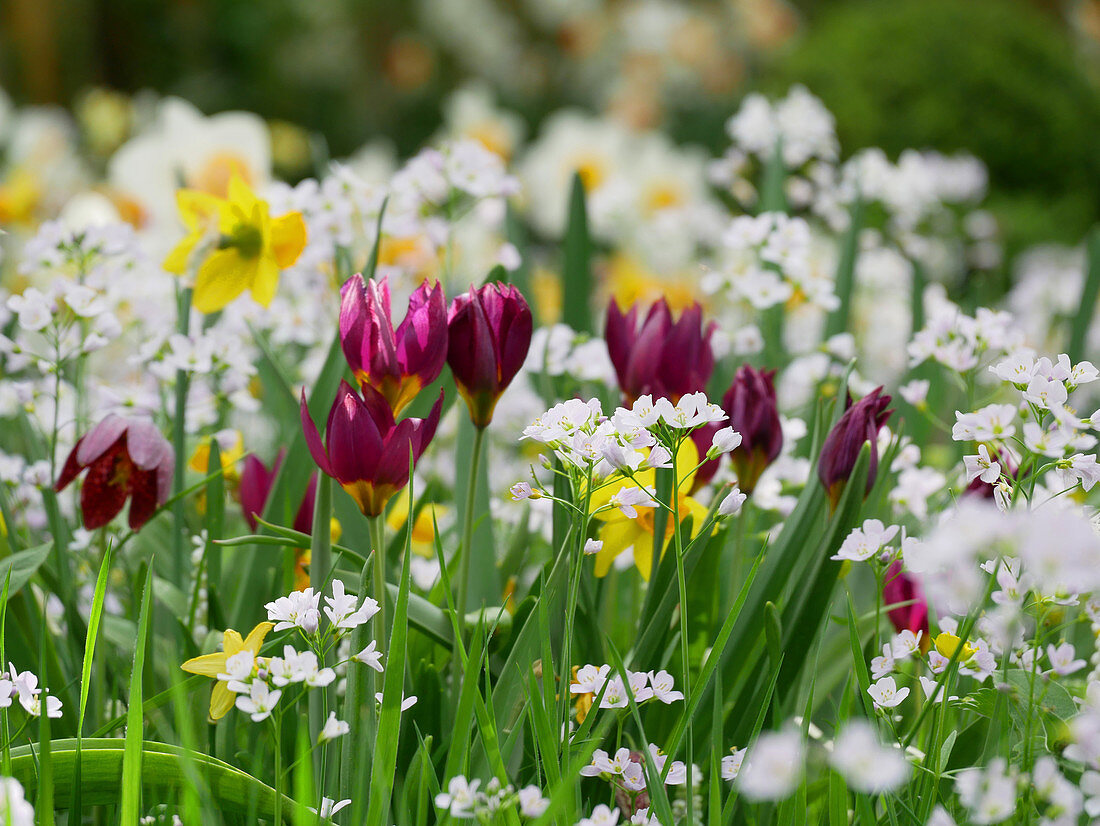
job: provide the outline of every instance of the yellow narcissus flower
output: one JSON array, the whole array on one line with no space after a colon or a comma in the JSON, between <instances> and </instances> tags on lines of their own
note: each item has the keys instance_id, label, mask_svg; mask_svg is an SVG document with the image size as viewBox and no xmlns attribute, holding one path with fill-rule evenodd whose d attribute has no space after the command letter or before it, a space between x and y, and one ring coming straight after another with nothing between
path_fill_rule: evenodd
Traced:
<instances>
[{"instance_id":1,"label":"yellow narcissus flower","mask_svg":"<svg viewBox=\"0 0 1100 826\"><path fill-rule=\"evenodd\" d=\"M635 508L637 516L631 519L617 507L609 507L613 496L627 488L656 488L656 471L651 467L635 472L632 480L622 476L598 488L592 494L590 508L596 519L604 523L598 535L603 545L596 554L595 573L599 578L605 576L618 555L629 548L633 548L634 562L644 580L648 581L651 575L656 508L641 506ZM678 480L678 508L680 520L692 516L691 536L695 536L704 522L708 509L686 493L691 488L699 458L697 450L691 438L684 438L678 450L676 460ZM671 512L666 522L662 552L673 534L673 520Z\"/></svg>"},{"instance_id":2,"label":"yellow narcissus flower","mask_svg":"<svg viewBox=\"0 0 1100 826\"><path fill-rule=\"evenodd\" d=\"M944 657L950 659L954 654L961 642L960 637L946 632L942 632L935 638L934 643L937 651ZM962 643L962 648L958 657L958 662L963 663L967 661L976 653L976 649L966 643Z\"/></svg>"},{"instance_id":3,"label":"yellow narcissus flower","mask_svg":"<svg viewBox=\"0 0 1100 826\"><path fill-rule=\"evenodd\" d=\"M267 634L275 627L272 623L264 621L256 625L244 640L236 630L228 629L223 633L223 651L193 658L183 663L181 668L190 673L211 677L217 680L212 691L210 706L210 718L215 721L221 719L234 705L235 695L229 691L226 683L217 679L218 675L227 672L226 660L230 657L247 649L257 656Z\"/></svg>"},{"instance_id":4,"label":"yellow narcissus flower","mask_svg":"<svg viewBox=\"0 0 1100 826\"><path fill-rule=\"evenodd\" d=\"M426 503L415 517L411 539L411 550L417 555L430 559L435 559L435 525L441 523L450 510L444 505L433 503ZM408 487L393 498L386 517L386 524L394 532L400 531L405 525L410 507Z\"/></svg>"},{"instance_id":5,"label":"yellow narcissus flower","mask_svg":"<svg viewBox=\"0 0 1100 826\"><path fill-rule=\"evenodd\" d=\"M209 466L211 439L217 438L219 442L219 457L224 477L230 482L238 482L240 477L237 465L244 455L243 435L238 431L226 431L225 435L232 438L231 443L228 437L223 439L221 433L203 439L199 444L190 459L189 464L190 468L200 474L209 474Z\"/></svg>"},{"instance_id":6,"label":"yellow narcissus flower","mask_svg":"<svg viewBox=\"0 0 1100 826\"><path fill-rule=\"evenodd\" d=\"M198 267L193 296L193 306L202 313L212 313L223 309L247 289L258 303L267 307L275 296L280 271L292 265L304 249L306 238L305 224L300 213L292 212L272 219L267 203L256 196L241 177L234 175L229 184L228 198L224 200L197 190L180 190L177 194L177 204L188 234L172 251L164 262L165 270L182 275L192 266L192 256L201 251L202 242L217 232L216 244Z\"/></svg>"}]
</instances>

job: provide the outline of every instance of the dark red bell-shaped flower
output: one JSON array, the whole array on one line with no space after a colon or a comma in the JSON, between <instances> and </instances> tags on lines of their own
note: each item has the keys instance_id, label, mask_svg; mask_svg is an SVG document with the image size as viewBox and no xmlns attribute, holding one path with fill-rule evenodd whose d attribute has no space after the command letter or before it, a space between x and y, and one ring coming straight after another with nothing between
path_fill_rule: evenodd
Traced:
<instances>
[{"instance_id":1,"label":"dark red bell-shaped flower","mask_svg":"<svg viewBox=\"0 0 1100 826\"><path fill-rule=\"evenodd\" d=\"M382 513L388 500L409 482L410 449L414 463L419 459L434 435L441 414L443 391L426 419L408 418L395 422L391 408L382 395L371 386L364 387L362 397L345 381L341 382L327 422L324 442L310 415L303 392L300 405L300 413L307 444L314 460L322 471L335 479L354 500L366 516L377 516Z\"/></svg>"},{"instance_id":2,"label":"dark red bell-shaped flower","mask_svg":"<svg viewBox=\"0 0 1100 826\"><path fill-rule=\"evenodd\" d=\"M280 450L270 470L261 460L251 454L246 457L240 479L239 493L243 514L252 529L257 529L257 517L262 516L277 473L285 457L285 450ZM312 473L309 478L306 491L293 522L294 530L307 534L311 533L317 481L317 473Z\"/></svg>"},{"instance_id":3,"label":"dark red bell-shaped flower","mask_svg":"<svg viewBox=\"0 0 1100 826\"><path fill-rule=\"evenodd\" d=\"M532 314L522 294L511 284L490 283L455 298L450 309L448 328L449 338L447 358L459 391L467 405L471 419L477 427L484 428L491 422L496 404L525 361L531 341L533 326Z\"/></svg>"},{"instance_id":4,"label":"dark red bell-shaped flower","mask_svg":"<svg viewBox=\"0 0 1100 826\"><path fill-rule=\"evenodd\" d=\"M714 359L710 341L714 328L713 322L704 325L701 305L696 303L684 310L674 323L666 298L652 305L639 325L639 305L633 305L625 315L614 300L609 304L605 328L608 351L627 405L648 393L656 399L664 396L676 404L683 395L704 390L714 368Z\"/></svg>"},{"instance_id":5,"label":"dark red bell-shaped flower","mask_svg":"<svg viewBox=\"0 0 1100 826\"><path fill-rule=\"evenodd\" d=\"M343 285L339 323L341 343L346 359L361 386L371 385L387 400L396 417L413 399L419 391L438 377L446 360L448 338L446 302L441 285L431 287L423 282L412 294L405 317L395 330L392 325L388 280L366 280L357 273Z\"/></svg>"},{"instance_id":6,"label":"dark red bell-shaped flower","mask_svg":"<svg viewBox=\"0 0 1100 826\"><path fill-rule=\"evenodd\" d=\"M746 364L739 368L731 385L724 396L722 406L729 418L727 423L742 435L742 443L730 453L740 489L747 494L752 492L763 471L778 457L782 449L783 438L774 385L775 371L757 370Z\"/></svg>"},{"instance_id":7,"label":"dark red bell-shaped flower","mask_svg":"<svg viewBox=\"0 0 1100 826\"><path fill-rule=\"evenodd\" d=\"M834 427L826 436L818 462L818 475L828 494L831 504L835 508L845 484L851 474L864 443L870 443L870 463L865 492L870 492L876 478L878 462L877 438L879 429L886 423L892 411L887 409L892 397L883 394L880 386L848 408Z\"/></svg>"},{"instance_id":8,"label":"dark red bell-shaped flower","mask_svg":"<svg viewBox=\"0 0 1100 826\"><path fill-rule=\"evenodd\" d=\"M908 630L914 633L923 632L921 640L922 645L928 645L929 638L928 604L921 586L917 579L904 571L901 561L896 560L888 568L885 576L883 588L883 601L886 606L895 605L887 611L890 620L898 632Z\"/></svg>"},{"instance_id":9,"label":"dark red bell-shaped flower","mask_svg":"<svg viewBox=\"0 0 1100 826\"><path fill-rule=\"evenodd\" d=\"M166 503L171 489L175 458L173 447L150 421L132 420L113 414L105 418L77 442L67 458L54 489L60 492L82 472L87 470L81 492L80 504L84 527L91 531L109 523L122 509L127 499L131 501L128 517L129 526L136 531L152 517L158 506Z\"/></svg>"}]
</instances>

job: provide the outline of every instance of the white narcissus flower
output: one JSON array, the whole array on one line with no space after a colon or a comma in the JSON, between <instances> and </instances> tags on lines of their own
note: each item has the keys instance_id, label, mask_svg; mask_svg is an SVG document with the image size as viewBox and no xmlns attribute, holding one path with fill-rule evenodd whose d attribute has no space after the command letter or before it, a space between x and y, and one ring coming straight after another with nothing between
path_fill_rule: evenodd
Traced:
<instances>
[{"instance_id":1,"label":"white narcissus flower","mask_svg":"<svg viewBox=\"0 0 1100 826\"><path fill-rule=\"evenodd\" d=\"M880 679L870 686L867 690L877 708L893 708L899 705L910 693L909 688L905 687L898 689L895 681L892 677L888 676Z\"/></svg>"}]
</instances>

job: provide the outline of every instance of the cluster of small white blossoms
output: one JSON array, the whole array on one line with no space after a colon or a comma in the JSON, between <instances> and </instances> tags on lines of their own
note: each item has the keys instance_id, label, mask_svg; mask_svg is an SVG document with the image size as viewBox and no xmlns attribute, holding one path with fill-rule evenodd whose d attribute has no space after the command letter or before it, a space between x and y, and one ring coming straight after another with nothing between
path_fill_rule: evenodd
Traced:
<instances>
[{"instance_id":1,"label":"cluster of small white blossoms","mask_svg":"<svg viewBox=\"0 0 1100 826\"><path fill-rule=\"evenodd\" d=\"M692 430L705 424L721 422L728 418L719 405L709 402L703 392L685 394L676 405L666 398L654 400L648 395L641 396L630 409L619 407L610 418L603 414L601 402L594 398L586 402L574 399L557 404L524 429L522 438L546 444L565 466L600 480L616 472L628 477L645 468L672 468L672 451ZM654 489L627 486L613 496L609 507L618 507L628 518L637 518L637 507L657 507ZM715 432L705 458L712 459L735 449L741 442L741 436L730 426ZM542 488L521 482L510 488L514 501L550 495ZM719 516L737 512L745 496L735 489L719 505Z\"/></svg>"},{"instance_id":2,"label":"cluster of small white blossoms","mask_svg":"<svg viewBox=\"0 0 1100 826\"><path fill-rule=\"evenodd\" d=\"M1100 681L1090 679L1078 714L1068 721L1068 725L1071 743L1063 750L1063 758L1085 767L1079 782L1080 789L1087 798L1084 802L1084 808L1087 814L1093 818L1100 816Z\"/></svg>"},{"instance_id":3,"label":"cluster of small white blossoms","mask_svg":"<svg viewBox=\"0 0 1100 826\"><path fill-rule=\"evenodd\" d=\"M708 294L731 291L759 311L784 303L796 293L811 304L823 310L832 310L840 303L834 292L834 277L831 267L822 266L822 258L814 248L814 239L809 225L804 219L779 212L766 212L756 216L740 216L733 219L724 233L715 270L705 275L701 285Z\"/></svg>"},{"instance_id":4,"label":"cluster of small white blossoms","mask_svg":"<svg viewBox=\"0 0 1100 826\"><path fill-rule=\"evenodd\" d=\"M684 700L683 693L675 689L674 678L666 671L634 672L626 670L627 679L625 683L619 674L610 677L611 665L586 664L578 669L570 686L570 693L576 695L591 695L596 698L601 695L599 708L627 708L631 695L638 706L652 700L667 704Z\"/></svg>"},{"instance_id":5,"label":"cluster of small white blossoms","mask_svg":"<svg viewBox=\"0 0 1100 826\"><path fill-rule=\"evenodd\" d=\"M25 797L25 790L20 782L14 778L3 776L0 780L0 822L8 826L35 826L35 814L33 806Z\"/></svg>"},{"instance_id":6,"label":"cluster of small white blossoms","mask_svg":"<svg viewBox=\"0 0 1100 826\"><path fill-rule=\"evenodd\" d=\"M763 733L748 749L735 749L722 760L722 779L736 782L742 795L752 801L773 801L782 800L792 794L801 782L805 772L808 748L802 732L793 724L777 731ZM841 775L852 789L869 794L879 794L897 789L907 782L911 773L910 764L901 748L896 744L883 742L872 723L858 718L847 721L834 739L822 742L826 762ZM808 733L813 739L822 740L822 732L810 723Z\"/></svg>"},{"instance_id":7,"label":"cluster of small white blossoms","mask_svg":"<svg viewBox=\"0 0 1100 826\"><path fill-rule=\"evenodd\" d=\"M900 528L896 525L885 526L879 519L866 519L861 526L853 529L842 543L836 554L831 557L832 560L863 562L873 559L881 565L887 565L896 559L899 552L888 547Z\"/></svg>"},{"instance_id":8,"label":"cluster of small white blossoms","mask_svg":"<svg viewBox=\"0 0 1100 826\"><path fill-rule=\"evenodd\" d=\"M1047 754L1038 759L1029 774L1009 766L1004 758L995 758L987 766L962 769L955 777L955 791L971 822L982 824L1004 823L1014 817L1020 800L1029 796L1038 806L1042 816L1040 822L1049 826L1076 826L1083 811L1093 818L1100 810L1100 798L1095 797L1100 790L1100 774L1093 779L1088 771L1081 781L1080 788L1062 774L1055 759ZM942 808L938 808L929 822L930 826L954 826L954 821Z\"/></svg>"},{"instance_id":9,"label":"cluster of small white blossoms","mask_svg":"<svg viewBox=\"0 0 1100 826\"><path fill-rule=\"evenodd\" d=\"M591 815L580 819L574 826L618 826L622 824L626 826L662 826L656 815L648 808L639 809L627 819L620 820L621 814L620 809L610 807L605 804L598 804L593 810Z\"/></svg>"},{"instance_id":10,"label":"cluster of small white blossoms","mask_svg":"<svg viewBox=\"0 0 1100 826\"><path fill-rule=\"evenodd\" d=\"M966 315L956 305L934 292L929 292L929 296L937 296L931 301L925 326L915 334L907 349L912 367L931 359L955 372L966 373L976 368L983 358L998 359L1023 346L1023 339L1010 313L978 307L973 317Z\"/></svg>"},{"instance_id":11,"label":"cluster of small white blossoms","mask_svg":"<svg viewBox=\"0 0 1100 826\"><path fill-rule=\"evenodd\" d=\"M452 817L462 819L475 819L481 822L488 822L504 811L517 811L523 818L534 819L540 817L549 806L549 801L537 786L529 785L517 790L510 784L504 785L496 778L491 779L485 788L481 790L481 781L477 779L467 780L466 776L456 775L448 781L447 790L435 796L435 806L443 810Z\"/></svg>"},{"instance_id":12,"label":"cluster of small white blossoms","mask_svg":"<svg viewBox=\"0 0 1100 826\"><path fill-rule=\"evenodd\" d=\"M236 706L257 722L267 719L275 709L286 686L299 685L305 689L328 686L337 679L335 668L320 665L324 655L351 631L368 622L379 610L378 602L367 596L360 605L356 596L346 593L343 582L336 578L332 584L332 596L324 596L325 608L320 608L321 595L312 588L293 592L266 605L269 620L275 623L275 632L296 629L309 646L309 650L299 651L291 645L284 645L282 657L258 657L248 648L226 658L226 672L217 674L218 680L226 683L228 689L237 695ZM380 672L383 668L375 640L366 648L350 657L351 661L362 663ZM320 742L325 742L348 732L348 723L338 720L332 712L319 735ZM322 611L330 622L322 628Z\"/></svg>"},{"instance_id":13,"label":"cluster of small white blossoms","mask_svg":"<svg viewBox=\"0 0 1100 826\"><path fill-rule=\"evenodd\" d=\"M19 672L13 664L9 663L8 670L0 675L0 709L11 707L16 698L25 711L33 717L39 717L45 711L48 718L60 718L62 714L62 703L60 699L43 692L39 685L38 677L30 671Z\"/></svg>"},{"instance_id":14,"label":"cluster of small white blossoms","mask_svg":"<svg viewBox=\"0 0 1100 826\"><path fill-rule=\"evenodd\" d=\"M618 790L622 790L632 798L645 791L647 787L644 766L644 756L627 748L619 748L613 756L601 749L596 749L593 754L591 763L580 770L582 776L597 777L609 782ZM659 775L664 775L664 784L675 786L685 785L687 781L687 766L681 761L673 761L666 767L668 759L655 744L650 743L647 748ZM699 776L699 768L693 766L695 777Z\"/></svg>"}]
</instances>

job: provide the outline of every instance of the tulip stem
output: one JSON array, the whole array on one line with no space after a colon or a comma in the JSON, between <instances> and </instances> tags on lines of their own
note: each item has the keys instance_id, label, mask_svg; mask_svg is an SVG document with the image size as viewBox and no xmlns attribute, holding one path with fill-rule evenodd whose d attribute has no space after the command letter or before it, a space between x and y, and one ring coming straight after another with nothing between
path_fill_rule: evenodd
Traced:
<instances>
[{"instance_id":1,"label":"tulip stem","mask_svg":"<svg viewBox=\"0 0 1100 826\"><path fill-rule=\"evenodd\" d=\"M314 512L311 528L310 573L310 583L316 593L320 593L325 589L331 566L332 477L321 472L317 483ZM325 721L329 696L335 694L324 688L309 691L309 728L311 743L316 743ZM313 756L312 765L318 788L324 789L325 780L322 757L325 750L316 750ZM323 652L320 665L324 667L328 666L332 658L327 652Z\"/></svg>"},{"instance_id":2,"label":"tulip stem","mask_svg":"<svg viewBox=\"0 0 1100 826\"><path fill-rule=\"evenodd\" d=\"M173 492L177 494L184 489L186 460L184 454L186 430L186 408L189 385L189 377L186 370L178 369L176 375L176 386L173 428L173 446L175 454L175 462L173 474ZM186 532L184 503L181 497L173 505L174 526L172 548L173 571L177 583L184 581L185 573L185 536ZM185 336L189 335L192 294L192 288L186 287L180 292L177 321L177 332Z\"/></svg>"},{"instance_id":3,"label":"tulip stem","mask_svg":"<svg viewBox=\"0 0 1100 826\"><path fill-rule=\"evenodd\" d=\"M469 573L476 495L479 478L479 471L485 428L476 426L467 487L459 565L458 588L456 607L459 613L459 621L461 624L468 608L467 600Z\"/></svg>"}]
</instances>

